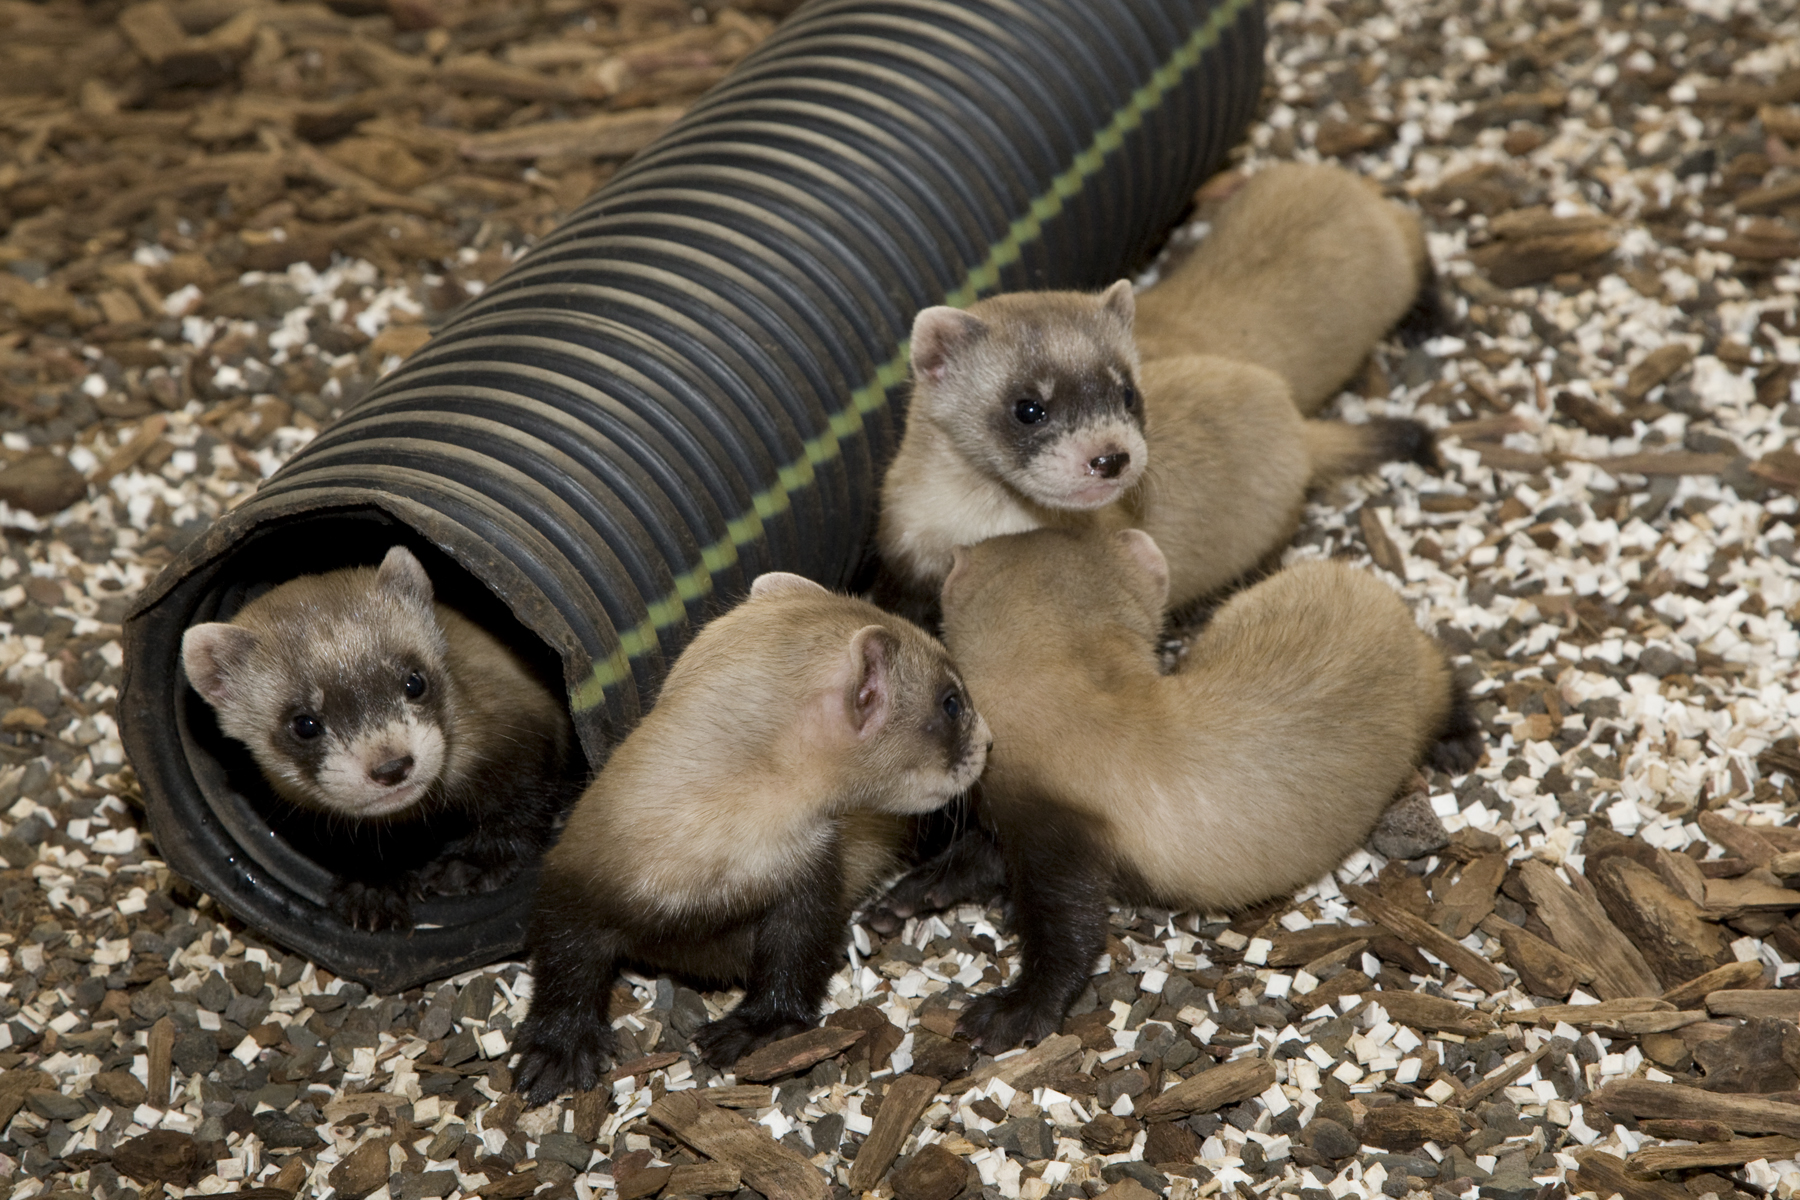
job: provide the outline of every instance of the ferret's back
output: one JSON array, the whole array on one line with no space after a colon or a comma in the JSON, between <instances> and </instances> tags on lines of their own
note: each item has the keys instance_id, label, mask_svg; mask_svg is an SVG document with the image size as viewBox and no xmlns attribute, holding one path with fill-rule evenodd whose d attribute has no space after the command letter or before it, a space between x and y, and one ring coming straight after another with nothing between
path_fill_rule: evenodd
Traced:
<instances>
[{"instance_id":1,"label":"ferret's back","mask_svg":"<svg viewBox=\"0 0 1800 1200\"><path fill-rule=\"evenodd\" d=\"M1368 181L1337 168L1288 164L1259 171L1221 210L1208 237L1162 281L1138 298L1136 336L1145 360L1173 354L1214 354L1258 363L1287 377L1300 412L1313 414L1359 366L1376 343L1413 306L1428 262L1420 223L1411 212L1381 197Z\"/></svg>"}]
</instances>

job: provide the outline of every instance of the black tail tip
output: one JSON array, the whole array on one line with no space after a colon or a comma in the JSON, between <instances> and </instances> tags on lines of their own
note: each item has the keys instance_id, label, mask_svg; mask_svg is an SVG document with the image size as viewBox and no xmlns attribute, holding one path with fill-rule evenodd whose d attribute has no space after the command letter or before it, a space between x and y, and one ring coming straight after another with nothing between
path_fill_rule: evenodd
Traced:
<instances>
[{"instance_id":1,"label":"black tail tip","mask_svg":"<svg viewBox=\"0 0 1800 1200\"><path fill-rule=\"evenodd\" d=\"M1475 716L1472 703L1466 686L1457 681L1453 686L1450 708L1445 717L1437 739L1427 755L1427 761L1436 769L1452 776L1467 774L1479 764L1485 752L1485 736Z\"/></svg>"},{"instance_id":2,"label":"black tail tip","mask_svg":"<svg viewBox=\"0 0 1800 1200\"><path fill-rule=\"evenodd\" d=\"M1384 461L1409 461L1435 472L1442 469L1442 461L1439 455L1434 432L1422 423L1409 418L1376 417L1367 422Z\"/></svg>"}]
</instances>

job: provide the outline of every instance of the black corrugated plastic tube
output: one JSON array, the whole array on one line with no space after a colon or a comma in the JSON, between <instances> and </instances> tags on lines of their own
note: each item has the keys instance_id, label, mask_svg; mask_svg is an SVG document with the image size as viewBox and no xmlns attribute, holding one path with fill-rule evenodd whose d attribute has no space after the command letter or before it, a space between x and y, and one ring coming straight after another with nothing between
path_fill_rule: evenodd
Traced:
<instances>
[{"instance_id":1,"label":"black corrugated plastic tube","mask_svg":"<svg viewBox=\"0 0 1800 1200\"><path fill-rule=\"evenodd\" d=\"M1145 261L1248 120L1260 91L1264 29L1257 0L816 0L800 10L685 116L397 370L167 568L129 616L121 722L159 849L171 866L253 926L339 973L383 989L399 989L518 951L532 878L489 896L431 900L411 934L352 932L324 909L327 849L308 842L180 674L180 635L195 622L228 618L254 590L303 573L374 561L396 541L420 552L444 596L528 651L566 688L585 758L595 768L638 716L691 632L766 569L796 570L833 587L850 585L866 558L882 467L895 448L903 413L907 332L917 309L1014 289L1102 286Z\"/></svg>"}]
</instances>

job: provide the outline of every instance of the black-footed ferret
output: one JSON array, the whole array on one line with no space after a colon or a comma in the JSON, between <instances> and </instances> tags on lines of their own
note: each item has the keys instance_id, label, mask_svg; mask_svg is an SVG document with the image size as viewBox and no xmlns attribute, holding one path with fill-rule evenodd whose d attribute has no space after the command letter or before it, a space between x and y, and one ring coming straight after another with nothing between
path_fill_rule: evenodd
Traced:
<instances>
[{"instance_id":1,"label":"black-footed ferret","mask_svg":"<svg viewBox=\"0 0 1800 1200\"><path fill-rule=\"evenodd\" d=\"M1078 534L1045 529L960 549L943 592L945 638L994 733L995 744L982 785L982 817L999 841L1014 926L1022 941L1020 978L968 1007L960 1025L991 1053L1054 1032L1104 946L1109 896L1180 909L1221 910L1256 903L1317 879L1360 845L1423 756L1458 773L1480 758L1480 736L1442 653L1390 588L1368 573L1330 562L1298 563L1237 594L1216 612L1177 675L1160 674L1156 646L1168 583L1167 566L1154 541L1139 530Z\"/></svg>"},{"instance_id":2,"label":"black-footed ferret","mask_svg":"<svg viewBox=\"0 0 1800 1200\"><path fill-rule=\"evenodd\" d=\"M1372 182L1337 167L1281 163L1257 172L1223 204L1207 237L1140 299L1135 331L1143 359L1206 353L1255 363L1283 375L1301 414L1316 412L1365 360L1378 341L1413 309L1422 292L1430 293L1433 274L1421 224L1415 213L1384 198Z\"/></svg>"},{"instance_id":3,"label":"black-footed ferret","mask_svg":"<svg viewBox=\"0 0 1800 1200\"><path fill-rule=\"evenodd\" d=\"M1280 375L1253 364L1193 354L1139 363L1132 335L1134 297L1123 280L1097 296L1071 292L1013 293L979 301L967 310L927 307L915 317L911 345L913 392L904 438L883 483L878 542L882 565L874 596L883 606L928 623L954 547L1036 528L1144 528L1164 546L1171 568L1171 604L1178 608L1239 580L1292 537L1309 487L1397 458L1436 464L1433 435L1416 421L1380 418L1364 424L1302 420Z\"/></svg>"},{"instance_id":4,"label":"black-footed ferret","mask_svg":"<svg viewBox=\"0 0 1800 1200\"><path fill-rule=\"evenodd\" d=\"M274 791L294 805L351 820L351 830L390 844L408 841L418 821L452 838L430 864L397 870L376 856L336 882L330 904L351 926L364 929L409 928L411 896L492 890L505 884L550 844L555 820L574 789L571 772L572 727L565 707L500 640L435 599L431 580L410 550L395 545L377 568L349 568L294 579L249 602L230 622L195 625L183 634L182 659L187 678L215 711L222 732L246 745Z\"/></svg>"},{"instance_id":5,"label":"black-footed ferret","mask_svg":"<svg viewBox=\"0 0 1800 1200\"><path fill-rule=\"evenodd\" d=\"M528 937L535 982L531 1008L517 1039L516 1087L535 1103L594 1086L616 1043L608 1021L610 991L620 965L635 964L717 985L746 984L746 995L730 1014L701 1028L694 1040L710 1063L727 1066L755 1046L810 1026L841 958L851 909L893 864L908 817L937 809L968 788L982 772L989 735L943 645L911 623L792 574L760 575L745 602L705 626L669 671L658 702L583 795L545 865Z\"/></svg>"}]
</instances>

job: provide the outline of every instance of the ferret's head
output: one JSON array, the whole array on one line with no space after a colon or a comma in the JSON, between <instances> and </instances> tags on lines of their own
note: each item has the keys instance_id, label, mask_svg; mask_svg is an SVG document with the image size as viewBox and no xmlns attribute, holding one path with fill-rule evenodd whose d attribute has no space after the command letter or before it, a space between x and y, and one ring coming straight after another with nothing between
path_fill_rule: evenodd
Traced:
<instances>
[{"instance_id":1,"label":"ferret's head","mask_svg":"<svg viewBox=\"0 0 1800 1200\"><path fill-rule=\"evenodd\" d=\"M223 732L247 745L271 784L290 801L351 818L379 818L401 813L424 801L444 771L448 750L446 732L448 684L446 639L434 613L432 583L416 557L404 547L392 547L378 568L351 569L295 579L250 602L231 622L196 625L184 633L181 658L189 681L214 708Z\"/></svg>"},{"instance_id":2,"label":"ferret's head","mask_svg":"<svg viewBox=\"0 0 1800 1200\"><path fill-rule=\"evenodd\" d=\"M1091 510L1112 503L1140 479L1145 465L1144 417L1138 390L1138 357L1132 334L1134 300L1129 281L1120 281L1097 296L1071 292L1018 293L985 299L965 311L942 306L924 309L916 316L911 336L913 412L943 429L966 459L1002 480L1039 505L1058 509Z\"/></svg>"},{"instance_id":3,"label":"ferret's head","mask_svg":"<svg viewBox=\"0 0 1800 1200\"><path fill-rule=\"evenodd\" d=\"M974 546L954 548L952 568L942 589L945 638L954 648L969 641L1002 644L1014 634L1059 641L1098 629L1124 629L1135 640L1152 641L1161 631L1169 584L1168 564L1152 536L1138 529L1111 532L1041 529L989 539Z\"/></svg>"},{"instance_id":4,"label":"ferret's head","mask_svg":"<svg viewBox=\"0 0 1800 1200\"><path fill-rule=\"evenodd\" d=\"M988 726L971 702L963 680L942 644L913 624L857 600L832 595L815 582L785 572L759 576L752 586L752 601L831 605L845 609L840 614L818 609L819 627L840 630L844 636L828 649L815 677L818 695L805 714L809 738L846 760L848 791L854 803L893 813L922 813L938 808L968 789L983 771L991 739Z\"/></svg>"}]
</instances>

